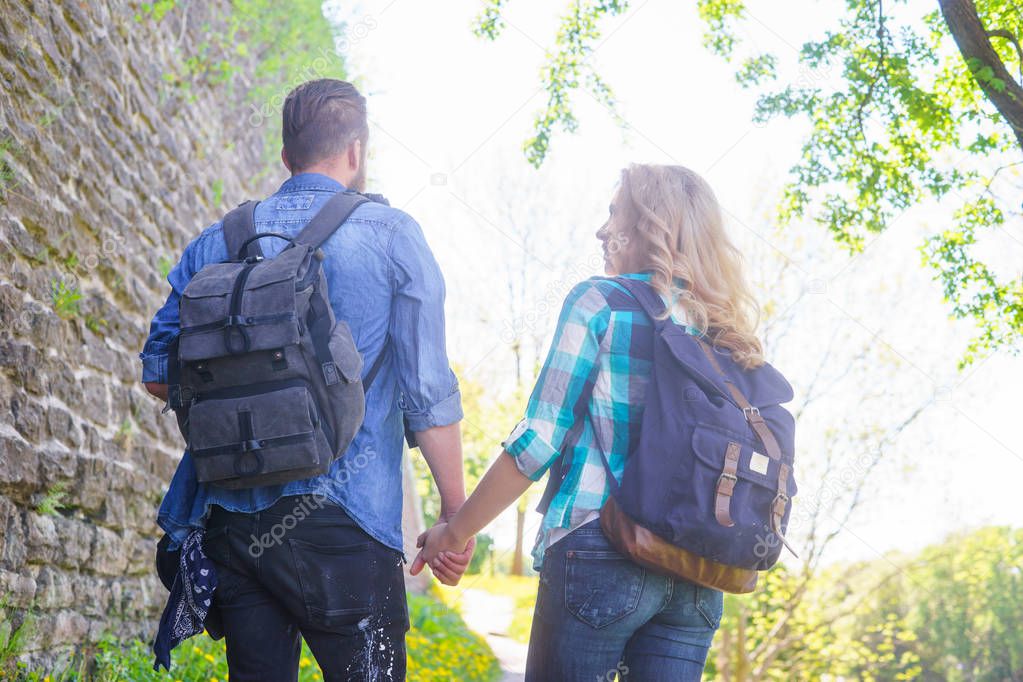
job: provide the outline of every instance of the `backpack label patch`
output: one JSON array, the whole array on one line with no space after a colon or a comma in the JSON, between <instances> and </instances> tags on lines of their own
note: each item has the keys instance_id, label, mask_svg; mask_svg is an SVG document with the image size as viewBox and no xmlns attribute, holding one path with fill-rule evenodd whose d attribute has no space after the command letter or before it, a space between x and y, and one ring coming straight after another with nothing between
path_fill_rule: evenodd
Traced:
<instances>
[{"instance_id":1,"label":"backpack label patch","mask_svg":"<svg viewBox=\"0 0 1023 682\"><path fill-rule=\"evenodd\" d=\"M749 466L750 470L763 475L768 475L769 458L761 453L754 451L751 455Z\"/></svg>"}]
</instances>

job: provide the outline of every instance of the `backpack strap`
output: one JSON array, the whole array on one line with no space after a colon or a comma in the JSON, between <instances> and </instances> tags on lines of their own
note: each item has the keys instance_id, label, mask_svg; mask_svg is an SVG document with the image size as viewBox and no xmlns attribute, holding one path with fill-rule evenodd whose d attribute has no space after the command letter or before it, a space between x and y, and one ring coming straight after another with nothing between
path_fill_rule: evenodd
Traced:
<instances>
[{"instance_id":1,"label":"backpack strap","mask_svg":"<svg viewBox=\"0 0 1023 682\"><path fill-rule=\"evenodd\" d=\"M373 200L363 195L352 191L341 191L332 196L302 230L294 237L294 242L318 248L348 219L357 207Z\"/></svg>"},{"instance_id":2,"label":"backpack strap","mask_svg":"<svg viewBox=\"0 0 1023 682\"><path fill-rule=\"evenodd\" d=\"M368 393L377 375L382 367L389 344L390 339L389 335L385 340L377 357L363 380L364 393Z\"/></svg>"},{"instance_id":3,"label":"backpack strap","mask_svg":"<svg viewBox=\"0 0 1023 682\"><path fill-rule=\"evenodd\" d=\"M228 260L243 260L247 257L255 256L262 257L263 253L257 241L245 242L256 236L254 220L254 211L258 202L249 200L243 203L228 213L223 219L223 232L228 254ZM238 254L244 244L246 251L242 254Z\"/></svg>"},{"instance_id":4,"label":"backpack strap","mask_svg":"<svg viewBox=\"0 0 1023 682\"><path fill-rule=\"evenodd\" d=\"M667 307L661 298L650 285L642 281L619 276L609 279L626 289L638 302L645 312L656 324L664 320Z\"/></svg>"}]
</instances>

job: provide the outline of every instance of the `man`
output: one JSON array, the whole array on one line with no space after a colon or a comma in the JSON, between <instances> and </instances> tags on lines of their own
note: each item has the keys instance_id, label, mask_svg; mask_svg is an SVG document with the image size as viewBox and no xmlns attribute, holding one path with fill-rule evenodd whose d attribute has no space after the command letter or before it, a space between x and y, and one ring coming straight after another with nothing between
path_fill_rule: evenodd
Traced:
<instances>
[{"instance_id":1,"label":"man","mask_svg":"<svg viewBox=\"0 0 1023 682\"><path fill-rule=\"evenodd\" d=\"M205 552L215 562L218 584L213 600L222 618L231 681L297 679L301 635L305 638L328 680L404 680L405 672L404 634L409 627L402 568L402 440L406 423L430 467L440 492L443 517L451 516L465 500L459 425L462 415L459 390L445 353L444 281L419 226L408 214L380 203L363 203L322 246L331 305L338 320L348 323L367 371L383 353L382 364L366 396L365 421L348 450L325 475L275 486L233 490L198 483L189 453L185 452L158 514L158 522L177 547L194 528L206 526ZM282 161L292 175L274 195L259 203L255 211L255 231L296 235L336 191L364 191L368 129L365 100L350 83L325 78L303 84L290 93L284 104ZM167 400L168 347L179 332L179 300L190 279L205 265L228 260L222 225L218 221L191 242L168 277L173 290L155 317L142 354L143 379L150 393ZM457 570L441 569L436 575L447 584L458 583L472 550L458 557ZM275 237L259 240L266 258L276 256L288 242Z\"/></svg>"}]
</instances>

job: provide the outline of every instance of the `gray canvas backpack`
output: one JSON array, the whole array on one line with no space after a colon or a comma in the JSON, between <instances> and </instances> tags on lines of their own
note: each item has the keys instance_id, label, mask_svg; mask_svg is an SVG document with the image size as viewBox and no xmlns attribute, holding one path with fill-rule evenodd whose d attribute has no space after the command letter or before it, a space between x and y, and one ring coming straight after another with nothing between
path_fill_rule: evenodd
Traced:
<instances>
[{"instance_id":1,"label":"gray canvas backpack","mask_svg":"<svg viewBox=\"0 0 1023 682\"><path fill-rule=\"evenodd\" d=\"M227 214L222 223L229 261L205 265L187 284L180 301L180 333L169 363L168 407L174 410L191 454L199 482L235 489L277 484L322 475L348 447L362 423L365 409L364 395L380 367L383 352L362 382L363 361L346 322L336 320L329 299L320 247L363 202L385 199L342 191L334 196L294 238L272 232L256 234L254 223L255 202L246 202ZM273 258L264 258L258 244L263 237L281 238L292 242Z\"/></svg>"}]
</instances>

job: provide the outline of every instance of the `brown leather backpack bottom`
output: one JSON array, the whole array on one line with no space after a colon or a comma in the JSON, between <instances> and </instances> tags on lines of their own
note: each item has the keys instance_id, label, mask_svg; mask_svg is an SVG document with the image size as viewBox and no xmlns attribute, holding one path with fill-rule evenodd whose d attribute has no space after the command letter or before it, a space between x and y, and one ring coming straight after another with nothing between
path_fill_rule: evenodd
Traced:
<instances>
[{"instance_id":1,"label":"brown leather backpack bottom","mask_svg":"<svg viewBox=\"0 0 1023 682\"><path fill-rule=\"evenodd\" d=\"M631 560L655 572L696 583L703 586L731 593L748 593L753 591L757 585L758 571L731 566L712 561L674 545L637 523L624 512L612 496L608 500L600 514L601 526L605 534L616 549Z\"/></svg>"}]
</instances>

